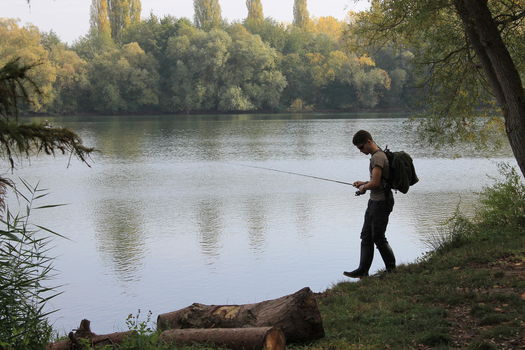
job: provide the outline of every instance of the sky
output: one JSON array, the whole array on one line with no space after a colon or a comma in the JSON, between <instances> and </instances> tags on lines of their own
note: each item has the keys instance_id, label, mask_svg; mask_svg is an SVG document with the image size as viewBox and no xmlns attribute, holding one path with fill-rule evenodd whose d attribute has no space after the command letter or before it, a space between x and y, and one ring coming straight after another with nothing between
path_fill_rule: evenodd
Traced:
<instances>
[{"instance_id":1,"label":"sky","mask_svg":"<svg viewBox=\"0 0 525 350\"><path fill-rule=\"evenodd\" d=\"M36 25L40 30L46 32L52 30L64 41L71 43L83 35L87 34L89 27L89 15L91 0L34 0L28 5L26 0L0 0L0 17L15 18L20 19L22 25L29 23ZM359 11L368 8L368 1L362 0L308 0L308 10L312 17L332 16L343 21L348 10ZM160 17L168 15L193 19L193 0L142 0L142 18L148 17L151 12ZM280 22L293 22L293 0L262 0L263 9L265 17L271 17ZM222 14L228 21L243 20L246 16L247 12L245 0L219 0L222 10Z\"/></svg>"}]
</instances>

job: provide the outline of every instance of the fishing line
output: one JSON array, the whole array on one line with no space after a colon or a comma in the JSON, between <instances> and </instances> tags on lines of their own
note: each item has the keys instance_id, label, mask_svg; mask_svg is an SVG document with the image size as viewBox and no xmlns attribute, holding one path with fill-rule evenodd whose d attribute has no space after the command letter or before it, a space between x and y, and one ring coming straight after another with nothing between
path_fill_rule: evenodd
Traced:
<instances>
[{"instance_id":1,"label":"fishing line","mask_svg":"<svg viewBox=\"0 0 525 350\"><path fill-rule=\"evenodd\" d=\"M250 165L240 164L236 164L234 165L245 167L253 168L271 171L282 173L310 178L321 180L325 181L338 183L341 184L353 186L353 184L347 182L330 179L315 176L304 174L287 171L270 168L263 167Z\"/></svg>"}]
</instances>

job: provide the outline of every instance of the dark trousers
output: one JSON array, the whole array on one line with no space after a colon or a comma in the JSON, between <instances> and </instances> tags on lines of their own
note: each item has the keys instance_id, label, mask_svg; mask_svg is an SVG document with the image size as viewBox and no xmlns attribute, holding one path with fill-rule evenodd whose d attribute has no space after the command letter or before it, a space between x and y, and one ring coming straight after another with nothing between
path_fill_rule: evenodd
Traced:
<instances>
[{"instance_id":1,"label":"dark trousers","mask_svg":"<svg viewBox=\"0 0 525 350\"><path fill-rule=\"evenodd\" d=\"M373 259L374 251L374 244L376 245L383 259L387 271L395 270L395 257L391 248L385 236L386 229L388 224L390 212L392 211L392 205L389 205L389 201L377 201L369 200L367 209L365 215L363 227L361 233L361 254L359 270L368 273Z\"/></svg>"}]
</instances>

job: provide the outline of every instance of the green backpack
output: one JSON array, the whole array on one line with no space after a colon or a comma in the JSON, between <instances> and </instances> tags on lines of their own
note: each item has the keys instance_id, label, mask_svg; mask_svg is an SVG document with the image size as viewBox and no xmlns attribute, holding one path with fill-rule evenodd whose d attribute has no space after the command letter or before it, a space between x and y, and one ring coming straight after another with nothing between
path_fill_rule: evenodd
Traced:
<instances>
[{"instance_id":1,"label":"green backpack","mask_svg":"<svg viewBox=\"0 0 525 350\"><path fill-rule=\"evenodd\" d=\"M410 186L416 184L419 180L416 174L414 165L412 159L408 153L402 151L394 152L390 151L387 146L384 151L389 161L389 176L386 180L386 185L391 189L402 192L405 195L408 191Z\"/></svg>"}]
</instances>

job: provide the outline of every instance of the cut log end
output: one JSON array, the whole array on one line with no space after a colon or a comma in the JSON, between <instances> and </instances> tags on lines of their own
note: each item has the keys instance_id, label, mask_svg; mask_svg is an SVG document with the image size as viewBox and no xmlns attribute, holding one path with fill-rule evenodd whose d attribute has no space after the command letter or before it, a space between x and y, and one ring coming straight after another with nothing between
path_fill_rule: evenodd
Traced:
<instances>
[{"instance_id":1,"label":"cut log end","mask_svg":"<svg viewBox=\"0 0 525 350\"><path fill-rule=\"evenodd\" d=\"M284 334L281 330L275 328L271 328L266 335L265 339L264 350L284 350L286 347L286 342Z\"/></svg>"}]
</instances>

